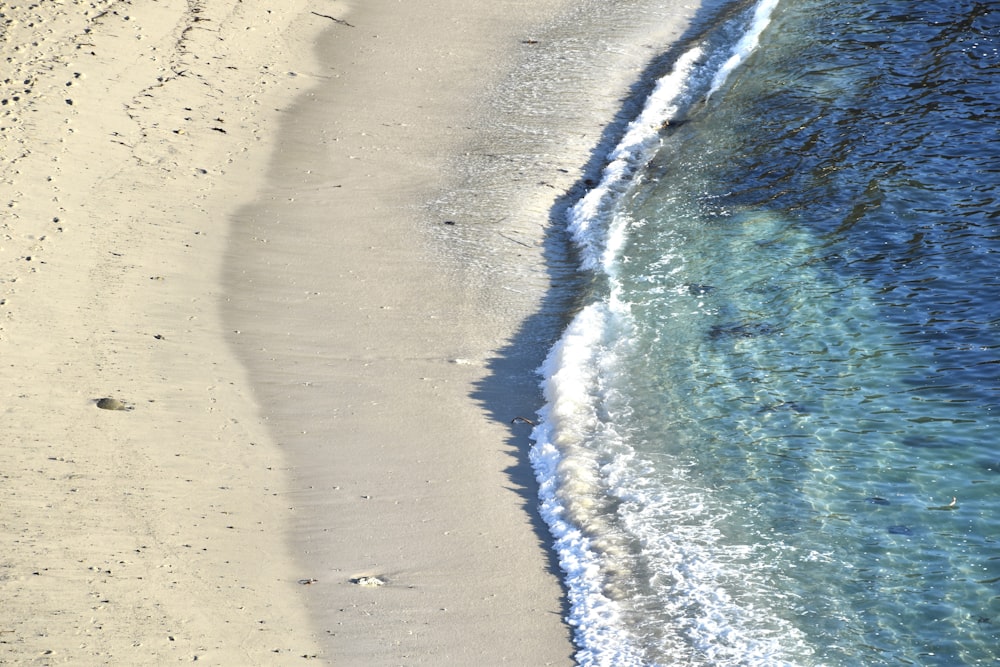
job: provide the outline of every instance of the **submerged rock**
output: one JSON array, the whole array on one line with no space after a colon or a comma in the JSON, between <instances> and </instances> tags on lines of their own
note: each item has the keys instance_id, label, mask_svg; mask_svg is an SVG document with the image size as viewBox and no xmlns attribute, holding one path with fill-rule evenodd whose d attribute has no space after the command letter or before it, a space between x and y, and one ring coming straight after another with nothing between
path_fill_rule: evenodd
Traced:
<instances>
[{"instance_id":1,"label":"submerged rock","mask_svg":"<svg viewBox=\"0 0 1000 667\"><path fill-rule=\"evenodd\" d=\"M715 340L733 338L751 338L770 335L777 333L777 329L773 325L766 323L743 323L736 322L730 323L715 325L709 329L708 335L711 340Z\"/></svg>"}]
</instances>

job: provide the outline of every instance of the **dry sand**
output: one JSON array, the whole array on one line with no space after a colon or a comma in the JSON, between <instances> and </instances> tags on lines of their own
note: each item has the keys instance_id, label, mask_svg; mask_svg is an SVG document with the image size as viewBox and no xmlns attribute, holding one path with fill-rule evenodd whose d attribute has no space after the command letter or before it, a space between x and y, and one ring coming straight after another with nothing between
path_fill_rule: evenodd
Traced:
<instances>
[{"instance_id":1,"label":"dry sand","mask_svg":"<svg viewBox=\"0 0 1000 667\"><path fill-rule=\"evenodd\" d=\"M540 400L531 372L558 331L572 281L551 221L591 169L626 93L646 62L677 37L689 10L670 0L621 2L333 2L67 1L5 4L1 10L0 164L0 535L0 664L160 664L192 660L222 665L325 663L352 665L572 664L572 649L557 569L535 510L535 487L527 460L529 427L509 420L532 415ZM100 409L102 397L115 398L126 410Z\"/></svg>"}]
</instances>

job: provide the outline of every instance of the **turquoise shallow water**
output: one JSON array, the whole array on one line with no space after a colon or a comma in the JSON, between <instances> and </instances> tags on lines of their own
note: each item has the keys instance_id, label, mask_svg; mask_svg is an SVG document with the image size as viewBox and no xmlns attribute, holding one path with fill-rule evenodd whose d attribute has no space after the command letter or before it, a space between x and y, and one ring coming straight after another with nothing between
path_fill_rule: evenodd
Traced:
<instances>
[{"instance_id":1,"label":"turquoise shallow water","mask_svg":"<svg viewBox=\"0 0 1000 667\"><path fill-rule=\"evenodd\" d=\"M849 0L767 0L734 8L714 32L691 44L612 156L602 184L575 207L570 219L584 268L595 277L585 305L544 366L546 399L533 457L542 487L543 513L552 528L566 575L581 664L650 665L988 665L1000 661L1000 448L996 443L1000 414L1000 136L1000 6L969 1L909 3Z\"/></svg>"}]
</instances>

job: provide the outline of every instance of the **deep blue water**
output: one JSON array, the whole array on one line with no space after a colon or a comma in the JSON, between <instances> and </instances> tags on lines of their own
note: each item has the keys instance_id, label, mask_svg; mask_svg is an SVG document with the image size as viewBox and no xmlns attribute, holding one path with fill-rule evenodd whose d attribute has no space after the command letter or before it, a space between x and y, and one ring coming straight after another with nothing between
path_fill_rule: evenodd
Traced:
<instances>
[{"instance_id":1,"label":"deep blue water","mask_svg":"<svg viewBox=\"0 0 1000 667\"><path fill-rule=\"evenodd\" d=\"M1000 661L1000 204L1000 4L974 1L766 0L741 7L678 59L610 159L603 182L574 208L568 222L593 285L583 307L544 366L546 400L532 458L542 485L543 514L551 525L567 580L582 665L994 665Z\"/></svg>"}]
</instances>

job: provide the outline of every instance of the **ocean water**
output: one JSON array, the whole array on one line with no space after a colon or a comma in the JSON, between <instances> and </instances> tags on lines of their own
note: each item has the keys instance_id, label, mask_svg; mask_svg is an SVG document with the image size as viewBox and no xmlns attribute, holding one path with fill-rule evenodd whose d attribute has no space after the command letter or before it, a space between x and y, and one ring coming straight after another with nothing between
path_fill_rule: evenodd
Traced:
<instances>
[{"instance_id":1,"label":"ocean water","mask_svg":"<svg viewBox=\"0 0 1000 667\"><path fill-rule=\"evenodd\" d=\"M575 317L541 368L545 397L531 458L541 485L541 503L565 576L580 665L1000 665L1000 4L973 0L764 0L729 4L716 25L686 45L610 156L601 181L572 208L567 222L589 284Z\"/></svg>"}]
</instances>

